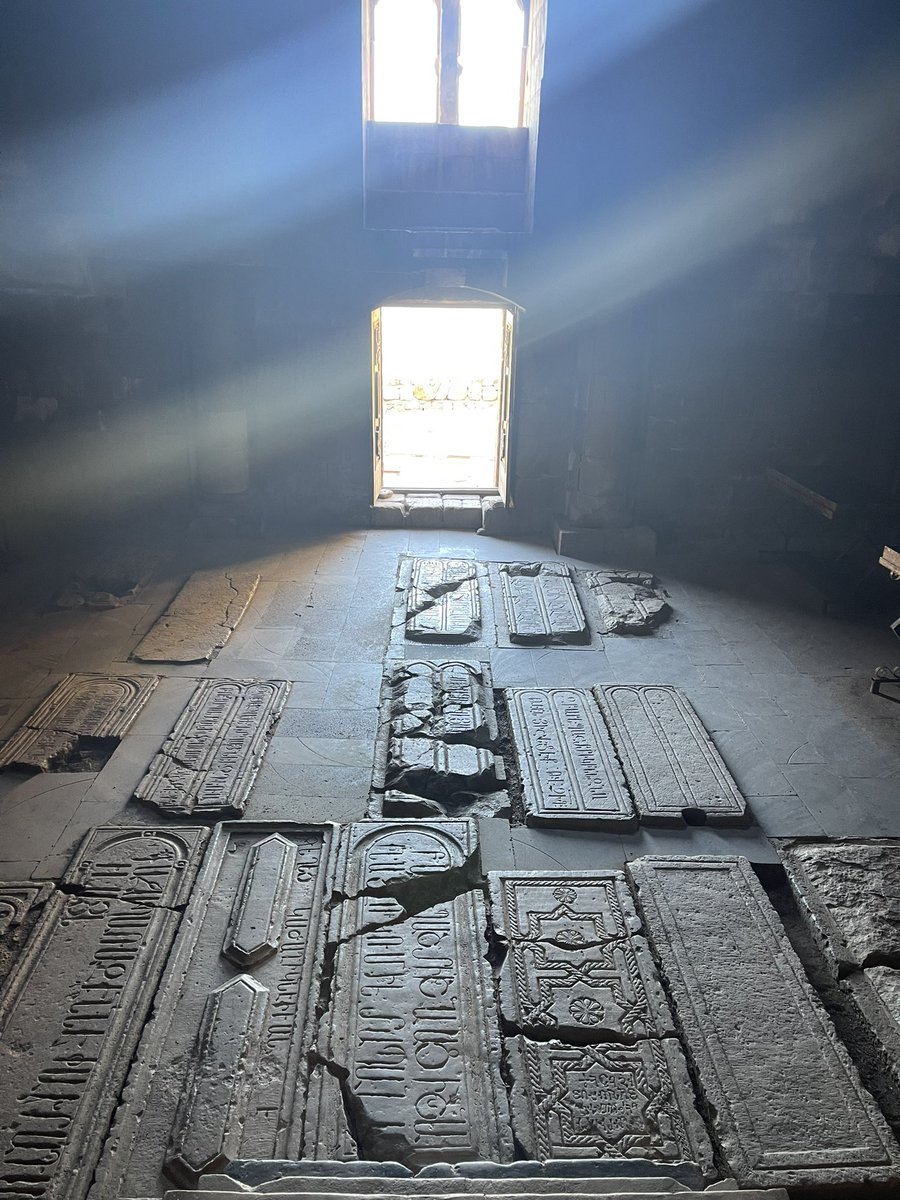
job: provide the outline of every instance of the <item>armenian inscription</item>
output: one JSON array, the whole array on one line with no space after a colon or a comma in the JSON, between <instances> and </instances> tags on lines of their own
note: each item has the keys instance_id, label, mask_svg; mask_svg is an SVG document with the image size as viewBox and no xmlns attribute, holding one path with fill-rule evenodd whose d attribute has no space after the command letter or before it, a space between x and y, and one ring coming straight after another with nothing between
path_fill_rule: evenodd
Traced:
<instances>
[{"instance_id":1,"label":"armenian inscription","mask_svg":"<svg viewBox=\"0 0 900 1200\"><path fill-rule=\"evenodd\" d=\"M900 1151L871 1096L863 1089L856 1070L809 983L776 914L745 858L647 857L627 867L636 888L645 926L673 1001L688 1054L713 1117L717 1137L727 1164L742 1186L861 1187L867 1182L897 1178Z\"/></svg>"},{"instance_id":2,"label":"armenian inscription","mask_svg":"<svg viewBox=\"0 0 900 1200\"><path fill-rule=\"evenodd\" d=\"M481 631L481 611L477 566L472 560L446 558L442 559L413 559L407 595L406 637L411 640L436 643L445 642L451 643L477 640Z\"/></svg>"},{"instance_id":3,"label":"armenian inscription","mask_svg":"<svg viewBox=\"0 0 900 1200\"><path fill-rule=\"evenodd\" d=\"M186 901L207 835L207 830L99 827L87 836L64 879L64 889L49 901L0 1001L0 1109L5 1117L0 1139L0 1195L36 1200L81 1200L87 1193L107 1129L180 918L174 907Z\"/></svg>"},{"instance_id":4,"label":"armenian inscription","mask_svg":"<svg viewBox=\"0 0 900 1200\"><path fill-rule=\"evenodd\" d=\"M564 564L552 562L499 564L497 570L510 641L515 644L555 643L570 644L585 644L590 642L590 633L582 606L573 583L570 568Z\"/></svg>"},{"instance_id":5,"label":"armenian inscription","mask_svg":"<svg viewBox=\"0 0 900 1200\"><path fill-rule=\"evenodd\" d=\"M633 828L638 823L616 755L593 694L587 689L563 688L517 688L504 690L528 823L567 826Z\"/></svg>"},{"instance_id":6,"label":"armenian inscription","mask_svg":"<svg viewBox=\"0 0 900 1200\"><path fill-rule=\"evenodd\" d=\"M491 688L485 677L487 667L459 661L440 662L412 661L395 667L386 680L391 729L394 736L414 736L429 737L448 742L462 742L475 745L488 745L496 741L497 731Z\"/></svg>"},{"instance_id":7,"label":"armenian inscription","mask_svg":"<svg viewBox=\"0 0 900 1200\"><path fill-rule=\"evenodd\" d=\"M271 731L286 702L291 685L283 681L206 679L200 682L177 723L135 791L136 797L166 812L181 815L241 816L254 780L260 768Z\"/></svg>"},{"instance_id":8,"label":"armenian inscription","mask_svg":"<svg viewBox=\"0 0 900 1200\"><path fill-rule=\"evenodd\" d=\"M747 817L744 799L692 706L679 688L667 685L613 684L595 689L642 823L664 825L681 824L685 817L718 825L745 824Z\"/></svg>"}]
</instances>

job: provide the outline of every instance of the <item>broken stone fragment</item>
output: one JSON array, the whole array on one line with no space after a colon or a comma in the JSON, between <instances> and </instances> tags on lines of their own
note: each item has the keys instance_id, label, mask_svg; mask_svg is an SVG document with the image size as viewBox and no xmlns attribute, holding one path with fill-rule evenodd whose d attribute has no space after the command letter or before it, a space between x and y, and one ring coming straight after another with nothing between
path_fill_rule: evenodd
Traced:
<instances>
[{"instance_id":1,"label":"broken stone fragment","mask_svg":"<svg viewBox=\"0 0 900 1200\"><path fill-rule=\"evenodd\" d=\"M596 605L601 633L635 634L651 633L671 615L671 609L652 574L636 571L617 572L584 572L583 576Z\"/></svg>"},{"instance_id":2,"label":"broken stone fragment","mask_svg":"<svg viewBox=\"0 0 900 1200\"><path fill-rule=\"evenodd\" d=\"M395 791L389 791L381 798L380 815L387 817L431 818L442 819L448 815L445 809L438 802L421 797Z\"/></svg>"},{"instance_id":3,"label":"broken stone fragment","mask_svg":"<svg viewBox=\"0 0 900 1200\"><path fill-rule=\"evenodd\" d=\"M483 749L460 744L450 744L431 738L402 737L390 739L386 779L388 788L420 794L432 799L451 798L461 792L491 790L498 787L502 779L498 762L492 753Z\"/></svg>"},{"instance_id":4,"label":"broken stone fragment","mask_svg":"<svg viewBox=\"0 0 900 1200\"><path fill-rule=\"evenodd\" d=\"M497 740L497 728L487 664L476 665L468 662L422 662L407 662L387 675L386 685L388 691L392 733L397 737L405 735L436 738L448 742L459 742L479 746L491 746Z\"/></svg>"}]
</instances>

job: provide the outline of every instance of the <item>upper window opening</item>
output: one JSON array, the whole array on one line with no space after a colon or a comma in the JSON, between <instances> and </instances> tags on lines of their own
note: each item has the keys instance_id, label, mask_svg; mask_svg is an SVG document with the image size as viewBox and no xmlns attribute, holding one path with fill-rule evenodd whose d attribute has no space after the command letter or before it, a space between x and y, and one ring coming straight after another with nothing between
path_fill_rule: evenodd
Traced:
<instances>
[{"instance_id":1,"label":"upper window opening","mask_svg":"<svg viewBox=\"0 0 900 1200\"><path fill-rule=\"evenodd\" d=\"M369 0L370 59L369 64L369 115L374 121L516 127L522 125L525 29L525 14L522 0Z\"/></svg>"}]
</instances>

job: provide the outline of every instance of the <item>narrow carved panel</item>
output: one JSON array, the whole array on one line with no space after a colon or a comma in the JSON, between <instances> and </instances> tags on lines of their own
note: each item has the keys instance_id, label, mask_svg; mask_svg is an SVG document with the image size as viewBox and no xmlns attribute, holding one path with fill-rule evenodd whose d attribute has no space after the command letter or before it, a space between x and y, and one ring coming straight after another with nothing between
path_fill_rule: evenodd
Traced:
<instances>
[{"instance_id":1,"label":"narrow carved panel","mask_svg":"<svg viewBox=\"0 0 900 1200\"><path fill-rule=\"evenodd\" d=\"M136 797L170 813L221 816L241 816L264 754L272 728L286 702L291 685L284 681L244 681L209 679L200 682L188 704L135 793Z\"/></svg>"},{"instance_id":2,"label":"narrow carved panel","mask_svg":"<svg viewBox=\"0 0 900 1200\"><path fill-rule=\"evenodd\" d=\"M324 951L323 902L332 889L331 827L241 822L218 826L177 939L155 1005L154 1019L146 1028L104 1150L90 1200L118 1200L123 1196L160 1196L173 1184L163 1160L172 1136L170 1169L177 1179L191 1178L214 1161L220 1166L232 1158L299 1158L306 1061ZM219 1059L210 1048L206 1067L195 1076L192 1065L210 1019L207 999L212 995L226 998L215 1036L208 1044L223 1049ZM198 1095L187 1120L185 1108L176 1114L180 1096ZM230 1078L237 1062L241 1073L240 1087L231 1090ZM242 946L238 956L253 960L248 972L235 958L235 946ZM247 1019L224 1020L234 1004ZM208 1102L217 1110L209 1122L201 1119ZM218 1060L225 1064L221 1080L213 1069Z\"/></svg>"},{"instance_id":3,"label":"narrow carved panel","mask_svg":"<svg viewBox=\"0 0 900 1200\"><path fill-rule=\"evenodd\" d=\"M590 642L590 634L583 609L572 580L570 568L564 564L551 562L501 564L497 567L510 641L516 644L566 643L582 644Z\"/></svg>"},{"instance_id":4,"label":"narrow carved panel","mask_svg":"<svg viewBox=\"0 0 900 1200\"><path fill-rule=\"evenodd\" d=\"M374 821L350 827L338 892L346 896L334 932L338 942L331 1007L321 1020L318 1050L321 1066L314 1072L306 1116L305 1157L398 1161L411 1168L442 1161L507 1161L512 1155L506 1098L499 1071L500 1051L484 937L485 915L481 896L474 890L441 901L441 877L463 866L474 848L474 833L465 822L418 822L407 826ZM397 895L435 897L434 903L408 916ZM352 1114L356 1143L348 1127L347 1113ZM359 894L379 886L382 894Z\"/></svg>"},{"instance_id":5,"label":"narrow carved panel","mask_svg":"<svg viewBox=\"0 0 900 1200\"><path fill-rule=\"evenodd\" d=\"M275 953L280 943L286 916L286 907L292 884L296 851L296 846L279 834L273 834L254 845L250 851L224 944L223 953L240 966L247 967Z\"/></svg>"},{"instance_id":6,"label":"narrow carved panel","mask_svg":"<svg viewBox=\"0 0 900 1200\"><path fill-rule=\"evenodd\" d=\"M720 825L741 824L747 820L745 801L693 708L680 689L668 685L614 684L595 689L628 781L641 821L648 824L680 824L685 817Z\"/></svg>"},{"instance_id":7,"label":"narrow carved panel","mask_svg":"<svg viewBox=\"0 0 900 1200\"><path fill-rule=\"evenodd\" d=\"M472 560L448 559L413 559L407 598L406 621L406 637L411 640L437 643L444 642L451 643L477 640L481 631L481 608L478 583L478 568Z\"/></svg>"},{"instance_id":8,"label":"narrow carved panel","mask_svg":"<svg viewBox=\"0 0 900 1200\"><path fill-rule=\"evenodd\" d=\"M202 1174L224 1165L237 1155L241 1139L243 1119L250 1092L266 1015L267 991L250 976L241 975L213 991L207 999L193 1056L192 1072L177 1111L166 1161L166 1172L179 1183L195 1185Z\"/></svg>"},{"instance_id":9,"label":"narrow carved panel","mask_svg":"<svg viewBox=\"0 0 900 1200\"><path fill-rule=\"evenodd\" d=\"M268 994L259 1033L245 1039L240 1059L244 1080L234 1096L227 1137L218 1126L222 1158L298 1158L307 1051L313 1031L309 1022L318 997L319 974L324 956L324 900L332 887L331 826L238 822L217 827L155 1005L155 1018L146 1029L106 1145L91 1200L117 1200L122 1196L162 1195L173 1181L164 1172L163 1156L174 1129L188 1125L175 1119L180 1096L192 1087L191 1063L203 1023L206 998L237 978L248 979L223 951L232 933L254 851L259 851L257 870L267 862L279 869L289 857L281 844L286 841L294 851L288 889L275 888L259 909L261 938L276 941L274 926L281 926L274 952L253 962L251 979ZM173 1152L172 1171L182 1170L181 1158ZM197 1161L193 1150L184 1163Z\"/></svg>"},{"instance_id":10,"label":"narrow carved panel","mask_svg":"<svg viewBox=\"0 0 900 1200\"><path fill-rule=\"evenodd\" d=\"M774 911L746 859L649 857L629 865L648 935L676 1010L681 1032L727 1164L742 1185L810 1188L862 1188L869 1182L900 1178L900 1151L872 1098L861 1085L857 1072L813 991Z\"/></svg>"},{"instance_id":11,"label":"narrow carved panel","mask_svg":"<svg viewBox=\"0 0 900 1200\"><path fill-rule=\"evenodd\" d=\"M0 1140L0 1194L42 1200L80 1200L87 1194L104 1138L163 969L180 916L170 908L186 899L208 831L197 829L167 830L100 827L88 835L64 880L65 890L49 900L0 1001L0 1111L5 1115Z\"/></svg>"},{"instance_id":12,"label":"narrow carved panel","mask_svg":"<svg viewBox=\"0 0 900 1200\"><path fill-rule=\"evenodd\" d=\"M515 1134L531 1158L543 1160L557 1158L644 1158L664 1163L686 1161L696 1162L707 1177L713 1174L712 1152L703 1123L694 1105L693 1091L680 1047L675 1039L648 1039L629 1046L605 1045L569 1046L555 1041L535 1042L519 1037L508 1044L513 1085L512 1110Z\"/></svg>"},{"instance_id":13,"label":"narrow carved panel","mask_svg":"<svg viewBox=\"0 0 900 1200\"><path fill-rule=\"evenodd\" d=\"M0 768L14 765L47 771L57 761L63 760L74 750L78 737L121 740L159 682L158 676L110 676L87 674L69 674L50 694L29 717L24 726L7 741L0 753Z\"/></svg>"},{"instance_id":14,"label":"narrow carved panel","mask_svg":"<svg viewBox=\"0 0 900 1200\"><path fill-rule=\"evenodd\" d=\"M592 693L587 689L563 688L518 688L505 691L526 816L529 823L577 827L634 828L637 820L612 743Z\"/></svg>"},{"instance_id":15,"label":"narrow carved panel","mask_svg":"<svg viewBox=\"0 0 900 1200\"><path fill-rule=\"evenodd\" d=\"M622 872L556 873L503 872L489 875L492 918L496 932L508 945L500 976L501 1013L515 1030L538 1037L627 1041L674 1033L668 1006L644 939L636 934L639 924Z\"/></svg>"}]
</instances>

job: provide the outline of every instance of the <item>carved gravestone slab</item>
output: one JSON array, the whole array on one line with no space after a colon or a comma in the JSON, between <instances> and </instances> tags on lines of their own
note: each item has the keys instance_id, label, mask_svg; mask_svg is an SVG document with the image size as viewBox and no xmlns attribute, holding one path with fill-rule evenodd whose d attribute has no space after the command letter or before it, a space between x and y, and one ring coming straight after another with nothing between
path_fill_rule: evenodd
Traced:
<instances>
[{"instance_id":1,"label":"carved gravestone slab","mask_svg":"<svg viewBox=\"0 0 900 1200\"><path fill-rule=\"evenodd\" d=\"M570 568L565 564L553 562L499 564L496 568L510 643L514 645L547 644L589 644L591 636L580 600L574 586Z\"/></svg>"},{"instance_id":2,"label":"carved gravestone slab","mask_svg":"<svg viewBox=\"0 0 900 1200\"><path fill-rule=\"evenodd\" d=\"M272 729L286 702L291 686L285 681L208 679L201 681L168 738L135 791L135 796L166 812L182 815L240 816L244 810L254 780L260 768Z\"/></svg>"},{"instance_id":3,"label":"carved gravestone slab","mask_svg":"<svg viewBox=\"0 0 900 1200\"><path fill-rule=\"evenodd\" d=\"M342 839L336 894L348 898L337 908L332 936L337 945L330 1007L321 1020L317 1051L320 1065L313 1074L305 1123L305 1157L346 1161L356 1159L396 1161L414 1169L431 1162L506 1161L513 1156L505 1091L499 1074L500 1049L484 933L486 917L479 892L462 890L461 877L476 850L475 835L471 822L359 822Z\"/></svg>"},{"instance_id":4,"label":"carved gravestone slab","mask_svg":"<svg viewBox=\"0 0 900 1200\"><path fill-rule=\"evenodd\" d=\"M76 748L79 738L121 740L159 682L158 676L107 676L96 674L69 674L34 711L23 726L6 743L0 751L0 767L19 766L45 771L51 770L56 762L64 761Z\"/></svg>"},{"instance_id":5,"label":"carved gravestone slab","mask_svg":"<svg viewBox=\"0 0 900 1200\"><path fill-rule=\"evenodd\" d=\"M746 859L647 857L629 865L648 937L656 954L699 1085L711 1113L716 1136L728 1166L742 1185L799 1187L862 1186L868 1181L900 1178L900 1150L870 1095L863 1089L856 1070L813 991L776 915Z\"/></svg>"},{"instance_id":6,"label":"carved gravestone slab","mask_svg":"<svg viewBox=\"0 0 900 1200\"><path fill-rule=\"evenodd\" d=\"M670 685L612 684L595 689L642 823L677 826L685 819L719 825L746 824L746 803L700 720L682 691Z\"/></svg>"},{"instance_id":7,"label":"carved gravestone slab","mask_svg":"<svg viewBox=\"0 0 900 1200\"><path fill-rule=\"evenodd\" d=\"M0 882L0 984L6 978L41 912L44 904L54 890L50 883L16 882Z\"/></svg>"},{"instance_id":8,"label":"carved gravestone slab","mask_svg":"<svg viewBox=\"0 0 900 1200\"><path fill-rule=\"evenodd\" d=\"M98 827L87 836L63 880L63 888L48 903L0 999L0 1110L4 1115L0 1137L0 1193L10 1196L26 1196L36 1200L82 1200L88 1191L107 1129L150 1008L179 920L178 906L186 902L207 836L207 830Z\"/></svg>"},{"instance_id":9,"label":"carved gravestone slab","mask_svg":"<svg viewBox=\"0 0 900 1200\"><path fill-rule=\"evenodd\" d=\"M407 593L405 635L409 640L436 643L457 643L477 640L481 632L481 610L477 564L470 560L447 558L413 559Z\"/></svg>"},{"instance_id":10,"label":"carved gravestone slab","mask_svg":"<svg viewBox=\"0 0 900 1200\"><path fill-rule=\"evenodd\" d=\"M840 839L824 841L789 840L776 843L789 880L803 908L810 918L814 934L833 969L838 973L880 962L900 962L900 841L884 839Z\"/></svg>"},{"instance_id":11,"label":"carved gravestone slab","mask_svg":"<svg viewBox=\"0 0 900 1200\"><path fill-rule=\"evenodd\" d=\"M462 791L488 791L498 787L502 778L502 766L491 751L469 745L445 742L433 739L416 737L391 738L388 753L388 761L385 779L387 788L419 794L436 799L452 796Z\"/></svg>"},{"instance_id":12,"label":"carved gravestone slab","mask_svg":"<svg viewBox=\"0 0 900 1200\"><path fill-rule=\"evenodd\" d=\"M497 728L488 665L457 661L434 662L411 661L396 665L388 671L385 686L391 732L395 737L416 736L490 747L497 741Z\"/></svg>"},{"instance_id":13,"label":"carved gravestone slab","mask_svg":"<svg viewBox=\"0 0 900 1200\"><path fill-rule=\"evenodd\" d=\"M250 822L217 826L156 1004L155 1019L146 1029L105 1149L90 1200L157 1195L175 1182L194 1187L203 1173L220 1169L234 1158L299 1156L303 1084L324 947L323 903L332 886L334 827Z\"/></svg>"},{"instance_id":14,"label":"carved gravestone slab","mask_svg":"<svg viewBox=\"0 0 900 1200\"><path fill-rule=\"evenodd\" d=\"M500 1009L507 1024L531 1036L624 1041L674 1034L671 1016L645 940L638 935L639 923L622 871L587 873L501 872L488 875L492 918L495 932L508 944L500 975Z\"/></svg>"},{"instance_id":15,"label":"carved gravestone slab","mask_svg":"<svg viewBox=\"0 0 900 1200\"><path fill-rule=\"evenodd\" d=\"M708 1178L714 1175L712 1152L703 1122L694 1105L693 1090L680 1046L674 1038L640 1040L632 1045L598 1044L572 1047L553 1040L538 1042L519 1037L506 1043L513 1083L512 1114L515 1135L529 1156L537 1159L611 1157L638 1157L665 1162L695 1161Z\"/></svg>"},{"instance_id":16,"label":"carved gravestone slab","mask_svg":"<svg viewBox=\"0 0 900 1200\"><path fill-rule=\"evenodd\" d=\"M513 747L521 783L527 823L577 827L635 828L637 820L620 766L594 696L589 689L563 688L517 688L504 690L513 738Z\"/></svg>"},{"instance_id":17,"label":"carved gravestone slab","mask_svg":"<svg viewBox=\"0 0 900 1200\"><path fill-rule=\"evenodd\" d=\"M671 615L671 609L664 596L657 588L657 582L652 574L636 571L594 572L585 571L581 576L595 604L600 632L610 634L650 634Z\"/></svg>"},{"instance_id":18,"label":"carved gravestone slab","mask_svg":"<svg viewBox=\"0 0 900 1200\"><path fill-rule=\"evenodd\" d=\"M259 584L259 574L253 571L207 570L193 573L165 611L150 629L131 655L133 660L156 663L187 663L208 661L226 642L246 610Z\"/></svg>"}]
</instances>

